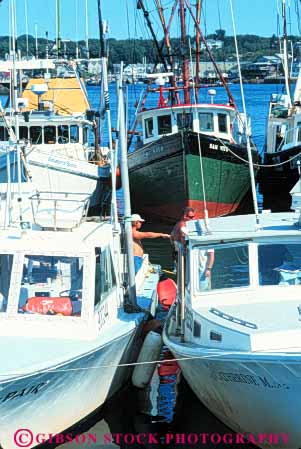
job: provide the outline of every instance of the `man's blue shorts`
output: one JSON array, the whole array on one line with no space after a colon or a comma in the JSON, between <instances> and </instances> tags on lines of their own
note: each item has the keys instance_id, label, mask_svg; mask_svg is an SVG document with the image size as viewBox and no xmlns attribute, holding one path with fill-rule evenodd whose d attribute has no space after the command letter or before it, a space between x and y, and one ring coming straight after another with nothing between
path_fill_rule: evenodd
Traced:
<instances>
[{"instance_id":1,"label":"man's blue shorts","mask_svg":"<svg viewBox=\"0 0 301 449\"><path fill-rule=\"evenodd\" d=\"M139 256L134 256L135 273L136 274L140 269L142 265L143 261L143 257Z\"/></svg>"}]
</instances>

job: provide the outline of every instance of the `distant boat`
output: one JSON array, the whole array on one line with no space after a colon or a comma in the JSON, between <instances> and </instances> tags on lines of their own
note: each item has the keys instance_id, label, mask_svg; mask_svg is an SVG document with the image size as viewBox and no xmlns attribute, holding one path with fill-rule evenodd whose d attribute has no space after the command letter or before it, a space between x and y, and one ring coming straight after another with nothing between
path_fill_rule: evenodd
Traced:
<instances>
[{"instance_id":1,"label":"distant boat","mask_svg":"<svg viewBox=\"0 0 301 449\"><path fill-rule=\"evenodd\" d=\"M283 93L272 94L269 105L266 134L266 139L264 149L264 167L260 169L259 182L259 190L263 194L264 202L264 207L273 209L279 202L274 201L275 197L283 199L282 210L290 210L290 197L289 193L298 180L299 176L299 171L298 164L300 163L301 151L301 71L300 68L293 96L291 92L291 80L289 72L288 53L288 38L286 30L286 1L283 1L284 8L283 13L283 63L285 71L285 75L282 80L285 92Z\"/></svg>"},{"instance_id":2,"label":"distant boat","mask_svg":"<svg viewBox=\"0 0 301 449\"><path fill-rule=\"evenodd\" d=\"M250 188L249 168L247 162L247 149L244 132L248 119L239 114L232 96L221 73L221 79L229 95L229 103L221 104L213 104L215 91L211 89L208 93L212 100L210 104L197 101L200 84L197 78L195 91L196 101L193 100L193 91L189 84L188 56L182 56L182 69L183 83L178 86L174 72L175 61L171 55L169 35L167 32L165 40L167 59L160 53L160 61L172 69L170 73L152 74L153 79L157 79L158 88L149 87L148 92L159 92L157 107L145 108L145 97L137 111L137 122L142 126L142 137L137 143L135 150L128 155L132 204L148 218L172 222L177 220L185 206L193 207L196 211L197 217L203 217L206 208L211 216L217 216L234 213L237 209ZM185 12L184 1L179 1L179 10L182 27L182 47L185 47ZM259 158L255 145L251 143L254 162L258 162ZM145 10L144 4L141 0L137 5ZM170 85L164 87L166 79L170 81Z\"/></svg>"},{"instance_id":3,"label":"distant boat","mask_svg":"<svg viewBox=\"0 0 301 449\"><path fill-rule=\"evenodd\" d=\"M90 206L99 210L109 200L110 192L110 165L107 148L98 148L90 143L94 133L96 121L95 113L91 109L83 83L78 76L74 67L68 66L69 73L72 69L73 77L53 77L29 79L21 97L17 99L16 114L12 114L12 108L6 108L4 116L0 116L0 190L6 189L7 177L6 165L9 160L11 167L11 181L14 187L17 174L16 161L16 151L10 143L13 138L10 134L10 130L17 136L22 147L22 182L27 183L29 191L53 191L62 192L70 190L74 192L85 192L92 195ZM24 64L23 70L39 64L44 70L49 66L57 71L62 67L62 63L56 63L51 60L45 61L32 60L16 62L21 69ZM11 60L2 64L12 65ZM9 147L9 156L6 155ZM18 124L16 128L16 119Z\"/></svg>"}]
</instances>

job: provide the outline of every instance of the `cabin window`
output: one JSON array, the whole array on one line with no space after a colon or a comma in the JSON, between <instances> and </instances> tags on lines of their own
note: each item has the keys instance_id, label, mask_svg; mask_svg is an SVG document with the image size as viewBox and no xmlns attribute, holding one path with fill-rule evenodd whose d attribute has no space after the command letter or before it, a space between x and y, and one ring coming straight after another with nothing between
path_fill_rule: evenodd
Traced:
<instances>
[{"instance_id":1,"label":"cabin window","mask_svg":"<svg viewBox=\"0 0 301 449\"><path fill-rule=\"evenodd\" d=\"M182 112L184 113L177 114L177 125L179 130L182 129L192 130L193 128L193 114L191 113L186 113Z\"/></svg>"},{"instance_id":2,"label":"cabin window","mask_svg":"<svg viewBox=\"0 0 301 449\"><path fill-rule=\"evenodd\" d=\"M83 129L83 144L86 144L88 141L88 129L89 128L85 127Z\"/></svg>"},{"instance_id":3,"label":"cabin window","mask_svg":"<svg viewBox=\"0 0 301 449\"><path fill-rule=\"evenodd\" d=\"M219 132L222 133L227 133L227 115L225 114L218 114L218 124Z\"/></svg>"},{"instance_id":4,"label":"cabin window","mask_svg":"<svg viewBox=\"0 0 301 449\"><path fill-rule=\"evenodd\" d=\"M147 118L145 121L145 134L146 138L153 137L153 129L154 127L153 122L153 118Z\"/></svg>"},{"instance_id":5,"label":"cabin window","mask_svg":"<svg viewBox=\"0 0 301 449\"><path fill-rule=\"evenodd\" d=\"M2 126L0 126L0 141L7 141L8 139L8 132L6 127Z\"/></svg>"},{"instance_id":6,"label":"cabin window","mask_svg":"<svg viewBox=\"0 0 301 449\"><path fill-rule=\"evenodd\" d=\"M100 250L100 248L96 248L95 253L96 262L95 283L95 306L108 296L114 287L116 287L116 278L112 258L111 253L108 248L103 251Z\"/></svg>"},{"instance_id":7,"label":"cabin window","mask_svg":"<svg viewBox=\"0 0 301 449\"><path fill-rule=\"evenodd\" d=\"M68 125L62 125L58 126L58 143L60 144L64 144L69 142L69 129Z\"/></svg>"},{"instance_id":8,"label":"cabin window","mask_svg":"<svg viewBox=\"0 0 301 449\"><path fill-rule=\"evenodd\" d=\"M301 122L298 122L297 125L297 141L298 143L301 142Z\"/></svg>"},{"instance_id":9,"label":"cabin window","mask_svg":"<svg viewBox=\"0 0 301 449\"><path fill-rule=\"evenodd\" d=\"M201 249L197 251L198 280L199 290L202 292L217 289L223 289L245 287L250 284L249 267L249 260L248 245L238 245L236 246L231 246L211 248Z\"/></svg>"},{"instance_id":10,"label":"cabin window","mask_svg":"<svg viewBox=\"0 0 301 449\"><path fill-rule=\"evenodd\" d=\"M54 126L48 126L44 127L44 140L45 144L55 144L56 142L56 127Z\"/></svg>"},{"instance_id":11,"label":"cabin window","mask_svg":"<svg viewBox=\"0 0 301 449\"><path fill-rule=\"evenodd\" d=\"M9 291L11 276L13 259L13 255L9 254L1 254L0 257L0 312L6 312L7 308L8 299Z\"/></svg>"},{"instance_id":12,"label":"cabin window","mask_svg":"<svg viewBox=\"0 0 301 449\"><path fill-rule=\"evenodd\" d=\"M199 116L199 127L200 131L212 131L214 130L213 115L212 113L206 113L202 112L198 114Z\"/></svg>"},{"instance_id":13,"label":"cabin window","mask_svg":"<svg viewBox=\"0 0 301 449\"><path fill-rule=\"evenodd\" d=\"M162 116L158 116L158 134L161 135L171 133L172 129L171 124L171 115L160 115Z\"/></svg>"},{"instance_id":14,"label":"cabin window","mask_svg":"<svg viewBox=\"0 0 301 449\"><path fill-rule=\"evenodd\" d=\"M30 129L30 139L32 144L42 144L42 127L38 126L31 126Z\"/></svg>"},{"instance_id":15,"label":"cabin window","mask_svg":"<svg viewBox=\"0 0 301 449\"><path fill-rule=\"evenodd\" d=\"M21 141L22 140L28 140L28 127L24 126L20 126L19 129L19 133Z\"/></svg>"},{"instance_id":16,"label":"cabin window","mask_svg":"<svg viewBox=\"0 0 301 449\"><path fill-rule=\"evenodd\" d=\"M70 128L70 142L73 143L78 143L79 141L79 129L77 125L71 125Z\"/></svg>"},{"instance_id":17,"label":"cabin window","mask_svg":"<svg viewBox=\"0 0 301 449\"><path fill-rule=\"evenodd\" d=\"M259 285L297 285L301 284L301 244L260 244L258 248Z\"/></svg>"},{"instance_id":18,"label":"cabin window","mask_svg":"<svg viewBox=\"0 0 301 449\"><path fill-rule=\"evenodd\" d=\"M193 336L195 337L199 337L197 338L201 337L201 324L194 320L193 325Z\"/></svg>"},{"instance_id":19,"label":"cabin window","mask_svg":"<svg viewBox=\"0 0 301 449\"><path fill-rule=\"evenodd\" d=\"M216 332L212 331L210 331L210 340L213 341L221 342L222 340L222 335Z\"/></svg>"},{"instance_id":20,"label":"cabin window","mask_svg":"<svg viewBox=\"0 0 301 449\"><path fill-rule=\"evenodd\" d=\"M77 317L81 316L82 308L83 266L83 257L77 257L52 256L30 255L25 255L24 258L23 272L19 297L18 312L24 314L54 315L73 316Z\"/></svg>"}]
</instances>

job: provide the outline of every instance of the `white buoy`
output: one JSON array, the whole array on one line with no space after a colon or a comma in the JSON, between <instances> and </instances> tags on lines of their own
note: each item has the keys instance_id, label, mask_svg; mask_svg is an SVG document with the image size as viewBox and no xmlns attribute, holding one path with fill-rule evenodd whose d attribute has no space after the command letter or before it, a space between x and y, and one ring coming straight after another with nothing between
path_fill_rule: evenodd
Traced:
<instances>
[{"instance_id":1,"label":"white buoy","mask_svg":"<svg viewBox=\"0 0 301 449\"><path fill-rule=\"evenodd\" d=\"M132 381L133 385L139 388L145 388L149 383L153 375L155 369L157 365L156 363L144 363L159 360L162 344L162 337L160 334L150 331L147 335L145 339L138 357L137 361L138 365L135 366L132 376Z\"/></svg>"}]
</instances>

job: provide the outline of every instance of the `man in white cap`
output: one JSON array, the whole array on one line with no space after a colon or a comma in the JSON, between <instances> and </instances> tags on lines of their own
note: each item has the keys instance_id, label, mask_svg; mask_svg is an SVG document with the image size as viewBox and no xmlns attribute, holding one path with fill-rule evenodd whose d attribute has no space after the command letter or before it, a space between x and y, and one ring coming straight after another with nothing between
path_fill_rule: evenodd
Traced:
<instances>
[{"instance_id":1,"label":"man in white cap","mask_svg":"<svg viewBox=\"0 0 301 449\"><path fill-rule=\"evenodd\" d=\"M140 232L140 228L142 227L142 223L146 221L138 214L132 214L131 219L132 225L133 247L134 257L135 269L135 273L137 273L141 267L143 260L143 256L144 252L143 247L141 240L145 238L160 238L158 237L166 238L170 238L170 235L168 234L153 232Z\"/></svg>"}]
</instances>

